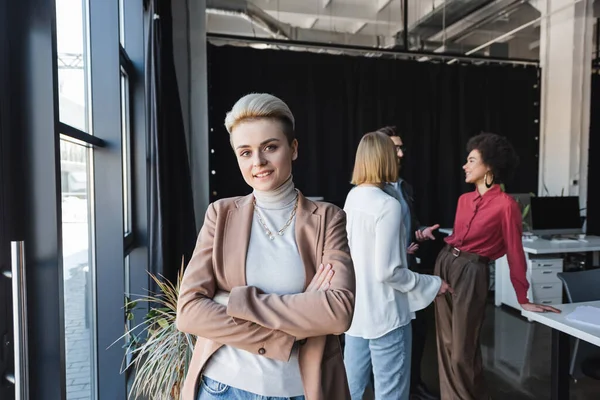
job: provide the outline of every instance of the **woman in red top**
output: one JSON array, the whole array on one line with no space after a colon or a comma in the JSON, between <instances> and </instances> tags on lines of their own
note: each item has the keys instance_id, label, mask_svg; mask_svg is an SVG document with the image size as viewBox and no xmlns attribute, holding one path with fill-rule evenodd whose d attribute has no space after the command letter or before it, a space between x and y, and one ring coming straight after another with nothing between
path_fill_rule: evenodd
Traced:
<instances>
[{"instance_id":1,"label":"woman in red top","mask_svg":"<svg viewBox=\"0 0 600 400\"><path fill-rule=\"evenodd\" d=\"M441 398L451 400L472 400L489 399L483 377L483 370L479 336L484 316L489 283L489 262L507 254L511 280L522 308L530 311L545 312L561 312L552 307L530 303L527 297L529 284L526 278L526 263L522 242L522 223L521 212L515 200L501 190L499 185L511 177L519 160L511 144L502 136L485 133L470 139L467 146L468 155L466 164L462 167L466 174L465 181L476 185L476 190L462 195L458 201L453 234L446 239L446 245L437 258L434 272L455 289L455 293L436 298L436 318Z\"/></svg>"}]
</instances>

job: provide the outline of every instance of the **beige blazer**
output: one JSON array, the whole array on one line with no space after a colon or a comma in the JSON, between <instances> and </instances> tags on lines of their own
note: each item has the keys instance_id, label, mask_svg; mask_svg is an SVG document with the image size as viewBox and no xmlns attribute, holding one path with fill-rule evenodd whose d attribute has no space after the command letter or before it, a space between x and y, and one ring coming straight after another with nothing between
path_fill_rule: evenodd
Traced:
<instances>
[{"instance_id":1,"label":"beige blazer","mask_svg":"<svg viewBox=\"0 0 600 400\"><path fill-rule=\"evenodd\" d=\"M179 330L198 336L193 355L183 389L183 400L196 400L198 379L208 359L223 345L228 345L270 358L285 361L289 359L295 341L300 341L299 362L306 400L344 400L350 398L339 339L336 335L342 334L349 328L353 316L355 293L355 275L347 241L345 213L334 205L309 201L300 193L295 226L297 246L306 271L305 289L310 282L320 264L332 264L335 273L329 290L289 295L262 294L257 288L247 286L245 276L245 263L253 216L253 196L223 199L210 205L193 254L182 281L178 303L177 326ZM218 289L230 292L228 306L220 305L212 300Z\"/></svg>"}]
</instances>

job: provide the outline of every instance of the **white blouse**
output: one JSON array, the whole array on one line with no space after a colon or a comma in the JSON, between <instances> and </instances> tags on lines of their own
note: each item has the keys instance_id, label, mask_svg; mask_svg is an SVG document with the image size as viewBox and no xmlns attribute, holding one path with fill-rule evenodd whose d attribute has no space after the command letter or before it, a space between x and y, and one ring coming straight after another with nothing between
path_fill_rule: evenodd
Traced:
<instances>
[{"instance_id":1,"label":"white blouse","mask_svg":"<svg viewBox=\"0 0 600 400\"><path fill-rule=\"evenodd\" d=\"M441 285L440 277L415 273L407 268L406 243L406 233L402 227L402 204L377 187L367 186L359 186L351 190L347 197L344 209L346 213L348 238L356 275L356 293L354 317L350 328L346 333L351 336L373 339L378 338L399 327L407 325L414 317L414 312L427 307L435 298Z\"/></svg>"}]
</instances>

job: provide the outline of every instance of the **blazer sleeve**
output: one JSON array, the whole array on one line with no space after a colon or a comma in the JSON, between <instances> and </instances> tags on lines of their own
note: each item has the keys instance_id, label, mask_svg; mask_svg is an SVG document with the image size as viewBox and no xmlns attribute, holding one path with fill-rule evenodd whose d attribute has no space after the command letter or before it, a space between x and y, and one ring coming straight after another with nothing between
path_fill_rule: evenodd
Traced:
<instances>
[{"instance_id":1,"label":"blazer sleeve","mask_svg":"<svg viewBox=\"0 0 600 400\"><path fill-rule=\"evenodd\" d=\"M355 284L355 278L353 265L348 245L345 213L340 209L327 225L325 231L322 264L331 264L335 273L332 279L330 288L326 291L308 292L290 295L262 294L257 288L249 286L233 288L230 294L227 309L228 314L233 317L254 322L267 328L285 332L299 339L330 334L341 334L348 330L352 320L354 308Z\"/></svg>"},{"instance_id":2,"label":"blazer sleeve","mask_svg":"<svg viewBox=\"0 0 600 400\"><path fill-rule=\"evenodd\" d=\"M250 321L236 320L227 315L227 308L212 300L218 288L214 273L212 260L217 212L213 203L207 210L204 224L198 237L196 246L181 283L177 309L176 325L180 331L195 335L256 354L261 354L269 358L288 362L296 338L281 331L266 328Z\"/></svg>"},{"instance_id":3,"label":"blazer sleeve","mask_svg":"<svg viewBox=\"0 0 600 400\"><path fill-rule=\"evenodd\" d=\"M405 180L404 183L406 186L406 200L408 205L410 209L411 221L412 228L410 233L411 237L411 241L415 241L416 239L415 235L415 231L419 230L423 230L428 227L426 225L422 225L418 217L416 206L416 201L414 192L414 188L408 183Z\"/></svg>"}]
</instances>

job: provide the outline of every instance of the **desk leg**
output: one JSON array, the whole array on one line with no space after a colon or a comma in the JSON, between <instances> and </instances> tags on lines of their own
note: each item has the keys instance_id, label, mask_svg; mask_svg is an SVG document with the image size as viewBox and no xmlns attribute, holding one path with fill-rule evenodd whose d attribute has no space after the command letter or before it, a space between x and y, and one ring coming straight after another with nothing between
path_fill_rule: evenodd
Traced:
<instances>
[{"instance_id":1,"label":"desk leg","mask_svg":"<svg viewBox=\"0 0 600 400\"><path fill-rule=\"evenodd\" d=\"M569 335L554 329L552 331L551 377L551 400L562 400L569 399L569 370L570 360Z\"/></svg>"}]
</instances>

